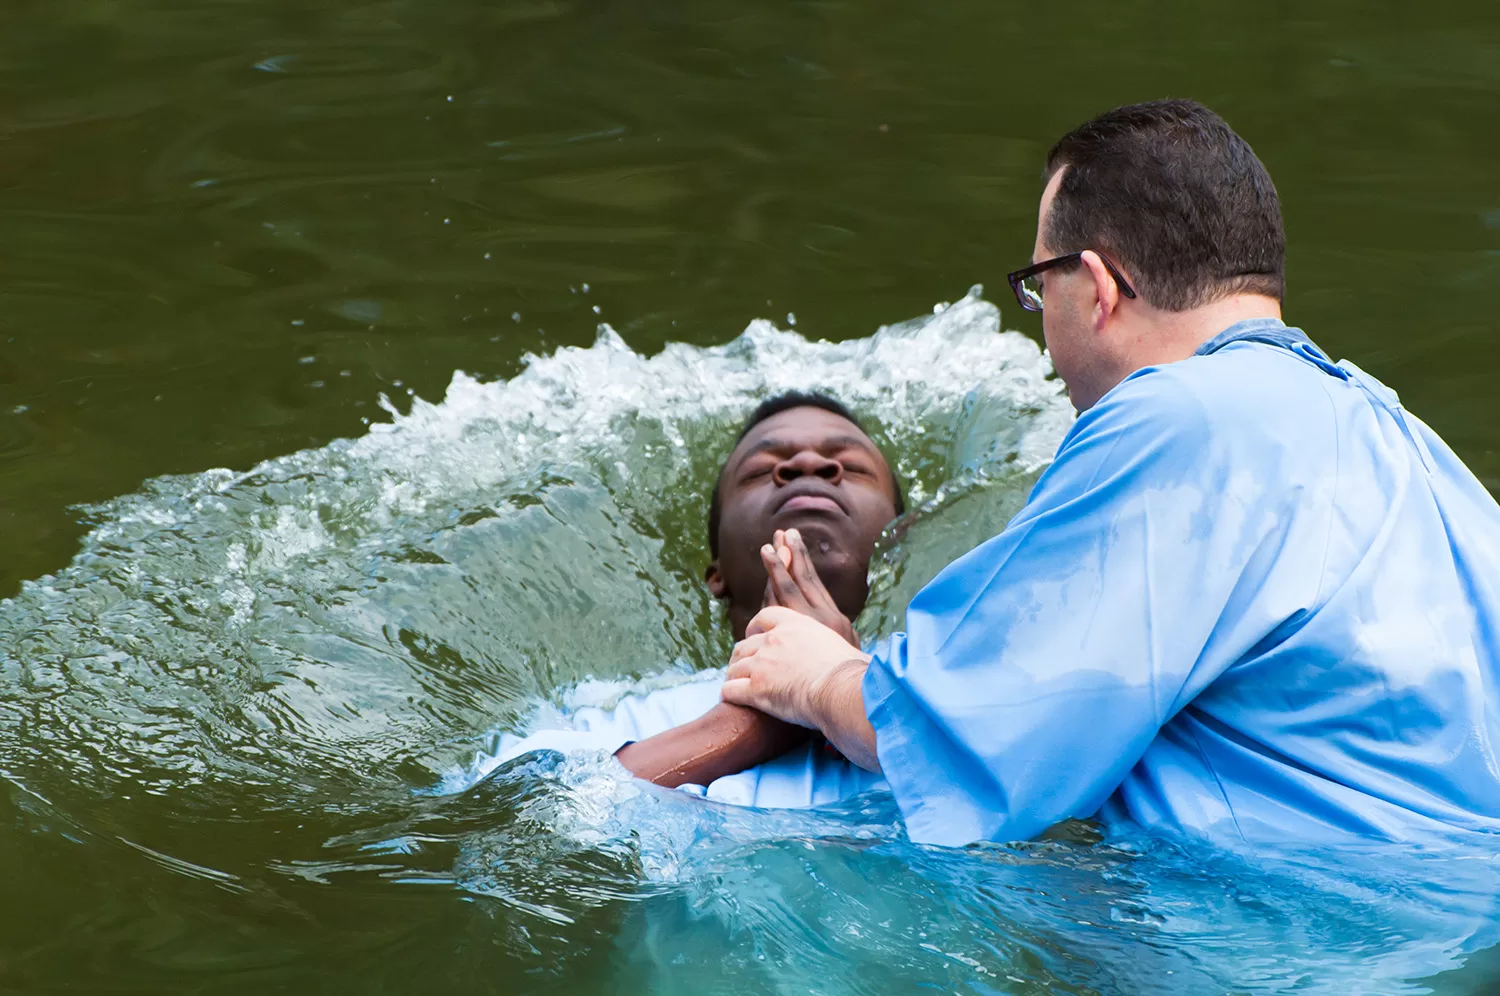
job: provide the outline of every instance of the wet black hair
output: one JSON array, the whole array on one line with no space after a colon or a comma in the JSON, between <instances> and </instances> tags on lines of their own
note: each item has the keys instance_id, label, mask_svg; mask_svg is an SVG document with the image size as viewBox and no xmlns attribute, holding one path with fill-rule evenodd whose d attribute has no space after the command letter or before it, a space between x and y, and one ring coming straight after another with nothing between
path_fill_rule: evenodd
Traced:
<instances>
[{"instance_id":1,"label":"wet black hair","mask_svg":"<svg viewBox=\"0 0 1500 996\"><path fill-rule=\"evenodd\" d=\"M757 425L774 416L789 410L806 407L821 409L847 420L868 437L869 433L857 417L840 401L824 393L793 390L763 400L745 421L716 477L709 508L707 527L710 553L715 559L719 554L718 536L722 513L720 490L722 479L734 450ZM894 508L898 517L906 511L903 489L888 459L887 464L892 473Z\"/></svg>"}]
</instances>

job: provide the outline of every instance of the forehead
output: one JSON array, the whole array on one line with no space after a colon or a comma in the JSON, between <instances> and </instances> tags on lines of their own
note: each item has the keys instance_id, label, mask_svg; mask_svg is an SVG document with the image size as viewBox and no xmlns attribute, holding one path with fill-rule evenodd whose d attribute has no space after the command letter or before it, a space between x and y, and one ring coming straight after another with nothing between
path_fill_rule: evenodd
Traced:
<instances>
[{"instance_id":1,"label":"forehead","mask_svg":"<svg viewBox=\"0 0 1500 996\"><path fill-rule=\"evenodd\" d=\"M730 458L731 462L763 442L772 441L802 446L817 446L828 440L855 438L872 450L878 451L866 433L851 421L835 413L815 407L805 406L789 409L772 416L755 425L736 447Z\"/></svg>"},{"instance_id":2,"label":"forehead","mask_svg":"<svg viewBox=\"0 0 1500 996\"><path fill-rule=\"evenodd\" d=\"M1055 171L1048 181L1041 196L1039 205L1037 233L1033 262L1039 262L1053 255L1044 243L1044 233L1050 211L1065 173L1069 167L1065 165Z\"/></svg>"}]
</instances>

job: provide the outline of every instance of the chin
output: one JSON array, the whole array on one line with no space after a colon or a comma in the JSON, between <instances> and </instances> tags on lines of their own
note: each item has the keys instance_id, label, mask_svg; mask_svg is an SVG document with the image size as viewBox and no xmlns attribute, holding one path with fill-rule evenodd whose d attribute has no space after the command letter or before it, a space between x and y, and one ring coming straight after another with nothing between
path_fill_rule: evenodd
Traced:
<instances>
[{"instance_id":1,"label":"chin","mask_svg":"<svg viewBox=\"0 0 1500 996\"><path fill-rule=\"evenodd\" d=\"M829 555L840 553L848 547L848 535L851 525L850 519L841 514L818 512L800 512L783 518L778 518L774 525L776 529L784 530L796 528L801 534L815 561L819 560L820 554ZM819 549L826 546L826 550Z\"/></svg>"},{"instance_id":2,"label":"chin","mask_svg":"<svg viewBox=\"0 0 1500 996\"><path fill-rule=\"evenodd\" d=\"M841 545L830 545L828 549L819 549L820 545L807 538L813 564L826 585L832 588L836 581L842 581L856 574L863 579L868 570L868 564L848 552L847 548Z\"/></svg>"}]
</instances>

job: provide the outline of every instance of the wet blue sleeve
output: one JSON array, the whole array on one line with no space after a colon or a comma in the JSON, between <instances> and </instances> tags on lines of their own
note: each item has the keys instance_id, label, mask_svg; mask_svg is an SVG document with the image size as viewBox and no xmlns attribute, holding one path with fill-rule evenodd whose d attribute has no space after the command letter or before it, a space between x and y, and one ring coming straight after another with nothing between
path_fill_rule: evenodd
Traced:
<instances>
[{"instance_id":1,"label":"wet blue sleeve","mask_svg":"<svg viewBox=\"0 0 1500 996\"><path fill-rule=\"evenodd\" d=\"M1255 458L1236 443L1233 426L1215 426L1200 399L1166 369L1139 373L1078 420L1022 511L1004 532L951 565L911 602L906 631L880 645L865 678L864 695L882 766L915 841L955 845L981 839L1025 839L1063 819L1094 814L1144 753L1160 727L1228 665L1228 655L1212 652L1224 604L1245 591L1279 529L1276 510L1262 506Z\"/></svg>"}]
</instances>

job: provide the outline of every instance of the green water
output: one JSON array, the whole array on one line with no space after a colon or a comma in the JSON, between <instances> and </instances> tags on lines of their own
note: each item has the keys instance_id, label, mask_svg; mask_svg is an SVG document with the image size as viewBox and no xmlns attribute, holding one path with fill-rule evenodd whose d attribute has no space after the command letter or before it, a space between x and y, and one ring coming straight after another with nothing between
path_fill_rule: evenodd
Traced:
<instances>
[{"instance_id":1,"label":"green water","mask_svg":"<svg viewBox=\"0 0 1500 996\"><path fill-rule=\"evenodd\" d=\"M730 342L756 317L826 340L856 340L986 283L1006 325L1036 337L1040 326L997 295L1031 250L1041 156L1060 132L1106 106L1162 95L1196 96L1220 110L1254 145L1281 189L1290 242L1288 319L1395 387L1493 489L1500 488L1500 356L1493 319L1500 267L1500 10L1490 4L1016 4L995 2L730 4L17 0L0 10L0 597L0 722L0 988L6 991L307 992L899 991L918 982L971 991L1113 991L1090 940L1025 930L1026 909L979 904L997 940L952 954L972 933L941 898L978 872L922 872L847 844L806 859L785 840L704 864L673 888L641 870L652 848L537 832L580 787L538 794L521 778L457 803L412 801L470 741L580 677L637 678L669 663L712 666L724 645L696 577L703 487L741 401L803 375L862 398L924 497L979 466L990 483L956 495L887 560L877 620L893 625L902 587L1001 520L1025 485L1009 458L1055 429L1034 358L1020 351L970 369L919 336L887 382L837 351L682 352L666 364L547 368L589 432L537 425L544 457L517 450L533 395L480 393L386 439L365 424L392 421L377 398L442 400L457 369L484 381L517 377L525 356L590 345L604 320L637 355ZM119 504L151 478L254 466L305 449L248 480L173 478ZM715 409L694 394L702 377L738 384ZM849 839L891 828L880 811L838 831ZM966 409L956 373L990 383ZM745 907L732 900L769 880L780 890ZM932 369L941 389L896 403ZM861 887L903 898L885 911Z\"/></svg>"}]
</instances>

